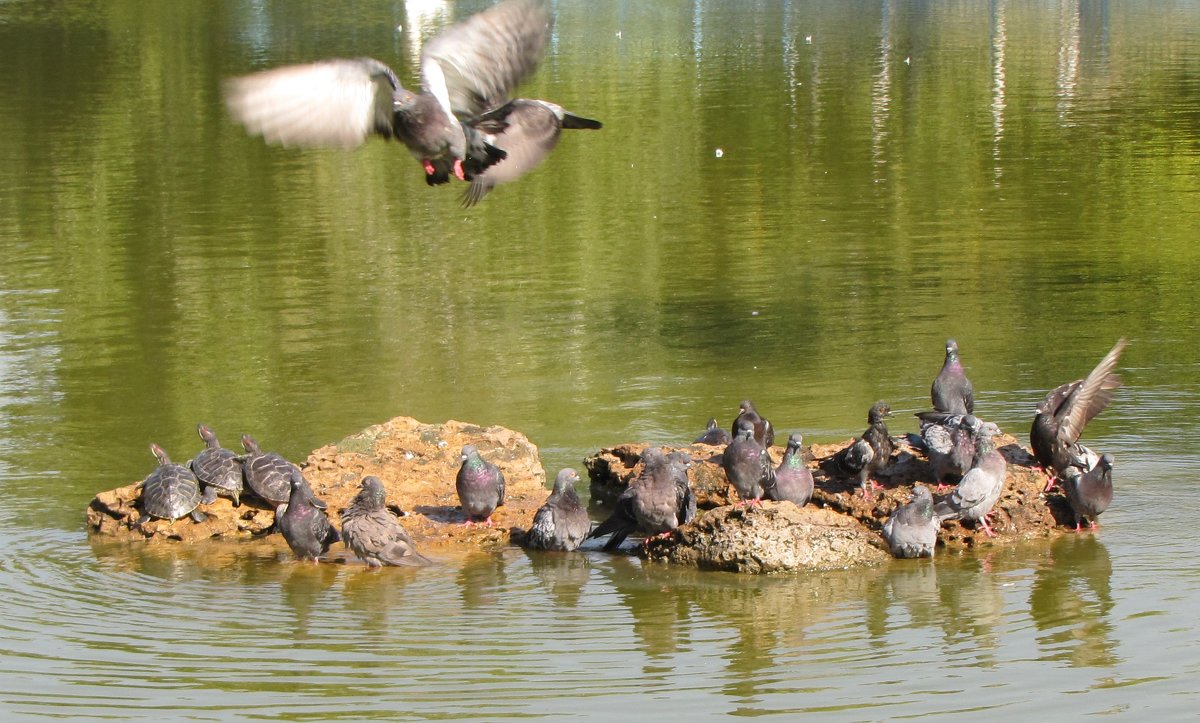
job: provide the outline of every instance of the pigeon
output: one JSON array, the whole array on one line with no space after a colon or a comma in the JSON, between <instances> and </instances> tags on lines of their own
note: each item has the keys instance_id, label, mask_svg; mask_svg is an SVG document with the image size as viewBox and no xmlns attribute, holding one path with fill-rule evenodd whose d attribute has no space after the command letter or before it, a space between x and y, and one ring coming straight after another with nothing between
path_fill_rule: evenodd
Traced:
<instances>
[{"instance_id":1,"label":"pigeon","mask_svg":"<svg viewBox=\"0 0 1200 723\"><path fill-rule=\"evenodd\" d=\"M899 507L891 514L882 527L882 533L893 555L898 558L933 557L941 521L934 513L932 496L928 488L923 485L914 485L912 501Z\"/></svg>"},{"instance_id":2,"label":"pigeon","mask_svg":"<svg viewBox=\"0 0 1200 723\"><path fill-rule=\"evenodd\" d=\"M469 526L480 524L491 527L492 523L491 516L496 508L504 504L505 490L505 482L503 474L497 466L483 459L474 445L467 445L462 448L461 456L462 464L456 476L456 490L463 510L467 517L465 524Z\"/></svg>"},{"instance_id":3,"label":"pigeon","mask_svg":"<svg viewBox=\"0 0 1200 723\"><path fill-rule=\"evenodd\" d=\"M513 181L539 165L557 145L562 129L600 129L602 125L600 121L578 116L553 103L542 100L518 98L469 120L469 125L482 135L485 143L493 147L503 149L506 155L503 159L470 174L470 185L463 198L463 206L468 207L475 205L497 184Z\"/></svg>"},{"instance_id":4,"label":"pigeon","mask_svg":"<svg viewBox=\"0 0 1200 723\"><path fill-rule=\"evenodd\" d=\"M766 450L754 437L754 423L747 418L740 417L735 423L735 433L733 441L727 446L722 455L722 466L728 480L735 488L744 504L758 504L764 493L764 487L773 485L774 469L772 461Z\"/></svg>"},{"instance_id":5,"label":"pigeon","mask_svg":"<svg viewBox=\"0 0 1200 723\"><path fill-rule=\"evenodd\" d=\"M281 505L277 514L276 524L291 549L299 559L317 562L319 557L327 552L332 543L339 541L339 534L327 517L325 503L317 498L299 470L294 468L289 476L290 495L286 505Z\"/></svg>"},{"instance_id":6,"label":"pigeon","mask_svg":"<svg viewBox=\"0 0 1200 723\"><path fill-rule=\"evenodd\" d=\"M693 465L693 460L686 452L676 450L668 455L668 461L672 463L672 476L677 488L677 497L679 501L678 516L681 524L685 524L695 518L697 511L696 499L691 487L688 471Z\"/></svg>"},{"instance_id":7,"label":"pigeon","mask_svg":"<svg viewBox=\"0 0 1200 723\"><path fill-rule=\"evenodd\" d=\"M500 161L506 153L490 145L464 120L506 103L510 91L538 67L549 35L549 15L543 0L508 0L446 28L422 48L419 93L403 88L393 70L384 63L370 58L336 59L282 67L228 80L223 90L230 113L251 132L279 145L354 148L373 134L402 141L422 164L429 185L447 182L451 173L465 179L464 163L472 163L477 170Z\"/></svg>"},{"instance_id":8,"label":"pigeon","mask_svg":"<svg viewBox=\"0 0 1200 723\"><path fill-rule=\"evenodd\" d=\"M1113 493L1112 476L1113 456L1106 453L1101 455L1086 471L1082 471L1080 466L1074 465L1068 468L1065 473L1063 483L1067 498L1075 515L1076 523L1076 532L1080 530L1082 520L1086 517L1091 528L1097 527L1096 518L1107 509L1111 502Z\"/></svg>"},{"instance_id":9,"label":"pigeon","mask_svg":"<svg viewBox=\"0 0 1200 723\"><path fill-rule=\"evenodd\" d=\"M944 486L943 481L950 477L956 484L972 465L975 451L974 433L970 427L962 424L962 420L967 415L938 412L921 412L916 415L922 421L921 444L924 448L933 471L934 480L939 484L939 491Z\"/></svg>"},{"instance_id":10,"label":"pigeon","mask_svg":"<svg viewBox=\"0 0 1200 723\"><path fill-rule=\"evenodd\" d=\"M1035 457L1050 478L1046 486L1047 491L1054 485L1056 477L1065 474L1075 458L1088 456L1078 441L1086 424L1108 406L1115 390L1121 386L1121 378L1113 372L1127 341L1122 338L1085 378L1064 384L1049 392L1038 407L1030 432L1030 444Z\"/></svg>"},{"instance_id":11,"label":"pigeon","mask_svg":"<svg viewBox=\"0 0 1200 723\"><path fill-rule=\"evenodd\" d=\"M856 439L832 458L832 469L841 476L857 476L863 496L869 499L871 495L871 486L880 487L877 483L872 483L869 478L873 475L877 476L887 466L895 447L886 425L886 418L891 415L891 409L887 403L880 401L873 404L868 413L869 426L862 436Z\"/></svg>"},{"instance_id":12,"label":"pigeon","mask_svg":"<svg viewBox=\"0 0 1200 723\"><path fill-rule=\"evenodd\" d=\"M705 432L695 439L695 443L700 443L715 446L727 446L732 440L731 434L719 427L716 418L709 418Z\"/></svg>"},{"instance_id":13,"label":"pigeon","mask_svg":"<svg viewBox=\"0 0 1200 723\"><path fill-rule=\"evenodd\" d=\"M632 509L640 530L648 536L664 535L694 518L696 511L696 502L687 477L686 464L678 453L673 453L661 461L652 453L650 471L644 489L636 496Z\"/></svg>"},{"instance_id":14,"label":"pigeon","mask_svg":"<svg viewBox=\"0 0 1200 723\"><path fill-rule=\"evenodd\" d=\"M428 185L444 184L453 176L473 183L464 196L464 205L473 205L496 183L514 179L535 167L552 149L562 128L600 128L600 122L572 115L547 101L508 98L515 87L537 70L549 38L550 18L546 0L507 0L448 27L421 48L420 92L406 90L390 66L372 58L334 59L282 67L231 79L224 84L224 98L232 116L251 133L282 146L355 148L373 134L403 142L422 165ZM511 156L511 168L494 168Z\"/></svg>"},{"instance_id":15,"label":"pigeon","mask_svg":"<svg viewBox=\"0 0 1200 723\"><path fill-rule=\"evenodd\" d=\"M944 365L931 385L931 398L935 411L962 414L969 414L974 412L973 387L965 373L958 356L958 347L954 338L946 341Z\"/></svg>"},{"instance_id":16,"label":"pigeon","mask_svg":"<svg viewBox=\"0 0 1200 723\"><path fill-rule=\"evenodd\" d=\"M612 535L602 548L607 551L615 550L631 532L638 531L649 537L668 533L691 520L696 513L696 502L686 476L686 470L677 458L668 457L659 449L651 447L642 452L643 470L619 497L610 516L587 535L589 539Z\"/></svg>"},{"instance_id":17,"label":"pigeon","mask_svg":"<svg viewBox=\"0 0 1200 723\"><path fill-rule=\"evenodd\" d=\"M775 471L773 479L774 483L765 487L766 498L777 501L790 501L801 507L809 501L814 489L814 481L812 473L806 466L801 450L803 437L798 433L792 433L789 437L786 449L782 461Z\"/></svg>"},{"instance_id":18,"label":"pigeon","mask_svg":"<svg viewBox=\"0 0 1200 723\"><path fill-rule=\"evenodd\" d=\"M341 516L341 536L344 542L358 558L372 568L378 568L386 565L412 567L428 565L432 562L417 551L415 544L395 516L385 505L386 494L382 481L374 476L367 476L360 483L361 489Z\"/></svg>"},{"instance_id":19,"label":"pigeon","mask_svg":"<svg viewBox=\"0 0 1200 723\"><path fill-rule=\"evenodd\" d=\"M755 440L765 448L770 448L774 442L774 433L773 426L770 421L760 416L751 401L747 399L740 402L739 413L732 424L732 435L736 437L740 420L747 420L753 424L753 435Z\"/></svg>"},{"instance_id":20,"label":"pigeon","mask_svg":"<svg viewBox=\"0 0 1200 723\"><path fill-rule=\"evenodd\" d=\"M577 470L565 468L557 473L553 490L545 502L537 511L525 539L526 548L565 551L575 550L586 537L590 528L590 521L586 509L576 493L575 485L580 479Z\"/></svg>"},{"instance_id":21,"label":"pigeon","mask_svg":"<svg viewBox=\"0 0 1200 723\"><path fill-rule=\"evenodd\" d=\"M933 513L942 519L977 520L988 537L996 536L986 519L1002 493L1006 477L1006 463L1002 455L995 450L992 438L1001 432L995 423L984 422L973 416L968 415L963 418L963 424L969 426L974 432L976 450L972 465L949 496L935 505Z\"/></svg>"}]
</instances>

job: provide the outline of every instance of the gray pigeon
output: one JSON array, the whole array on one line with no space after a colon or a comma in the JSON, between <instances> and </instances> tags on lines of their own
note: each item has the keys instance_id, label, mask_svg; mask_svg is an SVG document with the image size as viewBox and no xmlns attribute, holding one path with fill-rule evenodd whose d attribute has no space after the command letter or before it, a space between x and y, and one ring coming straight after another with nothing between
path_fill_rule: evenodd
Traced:
<instances>
[{"instance_id":1,"label":"gray pigeon","mask_svg":"<svg viewBox=\"0 0 1200 723\"><path fill-rule=\"evenodd\" d=\"M931 385L931 398L935 411L969 415L974 410L973 389L971 382L966 376L958 355L958 347L954 338L946 341L944 365Z\"/></svg>"},{"instance_id":2,"label":"gray pigeon","mask_svg":"<svg viewBox=\"0 0 1200 723\"><path fill-rule=\"evenodd\" d=\"M739 418L735 423L735 433L733 441L727 446L722 455L722 466L728 480L737 491L744 504L758 504L764 493L764 486L768 487L774 484L774 469L772 461L766 450L754 437L754 424L749 419Z\"/></svg>"},{"instance_id":3,"label":"gray pigeon","mask_svg":"<svg viewBox=\"0 0 1200 723\"><path fill-rule=\"evenodd\" d=\"M770 448L774 442L774 429L770 421L760 416L751 400L742 400L739 406L739 413L732 425L732 435L736 437L739 424L742 420L749 421L753 426L753 436L756 441L765 448Z\"/></svg>"},{"instance_id":4,"label":"gray pigeon","mask_svg":"<svg viewBox=\"0 0 1200 723\"><path fill-rule=\"evenodd\" d=\"M963 422L974 430L976 451L972 466L948 497L935 505L934 514L943 519L974 520L979 522L988 537L996 536L986 519L1002 493L1006 477L1006 463L1002 455L994 448L993 437L999 434L1000 430L994 423L981 421L968 414Z\"/></svg>"},{"instance_id":5,"label":"gray pigeon","mask_svg":"<svg viewBox=\"0 0 1200 723\"><path fill-rule=\"evenodd\" d=\"M411 567L428 565L432 562L417 551L415 544L398 520L385 505L386 493L381 480L373 476L367 476L360 483L361 488L341 517L341 535L344 542L358 558L374 569L385 565Z\"/></svg>"},{"instance_id":6,"label":"gray pigeon","mask_svg":"<svg viewBox=\"0 0 1200 723\"><path fill-rule=\"evenodd\" d=\"M777 501L790 501L802 508L811 498L814 488L814 481L812 473L805 464L802 453L802 434L792 433L789 437L788 443L782 460L774 474L774 483L765 488L766 498Z\"/></svg>"},{"instance_id":7,"label":"gray pigeon","mask_svg":"<svg viewBox=\"0 0 1200 723\"><path fill-rule=\"evenodd\" d=\"M590 521L586 509L576 493L575 485L580 479L576 469L564 468L557 473L553 490L545 502L537 511L525 539L525 546L534 549L568 551L576 549L586 537L590 528Z\"/></svg>"},{"instance_id":8,"label":"gray pigeon","mask_svg":"<svg viewBox=\"0 0 1200 723\"><path fill-rule=\"evenodd\" d=\"M243 471L241 461L235 453L221 447L213 430L201 422L197 428L198 434L205 443L205 448L192 459L189 466L204 489L202 503L211 504L218 495L232 498L234 508L240 506L240 496L243 489Z\"/></svg>"},{"instance_id":9,"label":"gray pigeon","mask_svg":"<svg viewBox=\"0 0 1200 723\"><path fill-rule=\"evenodd\" d=\"M928 488L923 485L913 485L913 499L908 503L899 507L891 514L882 527L882 534L887 541L893 555L898 558L934 557L940 521L934 514L932 497Z\"/></svg>"},{"instance_id":10,"label":"gray pigeon","mask_svg":"<svg viewBox=\"0 0 1200 723\"><path fill-rule=\"evenodd\" d=\"M587 535L589 539L612 535L602 549L609 551L616 549L631 532L639 531L648 537L667 533L688 522L694 517L696 509L694 494L687 482L686 471L680 462L667 456L658 448L650 447L642 452L643 468L639 475L619 497L610 516Z\"/></svg>"},{"instance_id":11,"label":"gray pigeon","mask_svg":"<svg viewBox=\"0 0 1200 723\"><path fill-rule=\"evenodd\" d=\"M924 448L940 491L948 477L956 484L973 464L975 450L974 431L967 425L962 425L962 420L967 415L938 412L922 412L917 414L921 421L921 443Z\"/></svg>"},{"instance_id":12,"label":"gray pigeon","mask_svg":"<svg viewBox=\"0 0 1200 723\"><path fill-rule=\"evenodd\" d=\"M497 466L483 459L474 445L467 445L462 448L461 456L462 464L456 476L456 490L463 510L467 518L465 525L470 526L477 524L492 527L491 516L497 507L504 505L505 489L505 478Z\"/></svg>"},{"instance_id":13,"label":"gray pigeon","mask_svg":"<svg viewBox=\"0 0 1200 723\"><path fill-rule=\"evenodd\" d=\"M1079 447L1078 441L1086 424L1108 406L1115 390L1121 386L1121 379L1113 372L1126 344L1125 338L1120 340L1085 378L1064 384L1049 392L1037 409L1030 433L1031 448L1037 460L1050 477L1046 489L1052 487L1056 477L1063 475L1074 465L1074 459L1086 455Z\"/></svg>"},{"instance_id":14,"label":"gray pigeon","mask_svg":"<svg viewBox=\"0 0 1200 723\"><path fill-rule=\"evenodd\" d=\"M477 171L468 163L466 172L470 185L464 196L463 205L467 207L475 205L497 184L511 182L538 166L557 144L562 129L600 129L603 125L598 121L575 115L548 101L521 98L513 100L470 120L469 125L482 135L486 143L505 152L504 158Z\"/></svg>"},{"instance_id":15,"label":"gray pigeon","mask_svg":"<svg viewBox=\"0 0 1200 723\"><path fill-rule=\"evenodd\" d=\"M842 476L856 476L864 498L871 498L871 486L880 487L877 483L872 481L870 476L877 476L886 468L895 449L895 445L888 431L885 419L892 414L888 403L880 401L872 405L868 413L869 426L863 435L832 457L829 465L835 475Z\"/></svg>"},{"instance_id":16,"label":"gray pigeon","mask_svg":"<svg viewBox=\"0 0 1200 723\"><path fill-rule=\"evenodd\" d=\"M326 504L317 498L299 470L294 468L289 477L290 494L287 504L281 507L282 512L277 514L276 524L291 549L299 559L317 561L319 557L327 552L331 544L341 539L326 515Z\"/></svg>"},{"instance_id":17,"label":"gray pigeon","mask_svg":"<svg viewBox=\"0 0 1200 723\"><path fill-rule=\"evenodd\" d=\"M1107 509L1111 502L1113 493L1112 476L1113 456L1107 453L1102 455L1086 471L1082 471L1079 466L1071 466L1065 472L1063 483L1067 498L1076 517L1076 531L1080 530L1082 520L1086 517L1091 528L1097 527L1096 518Z\"/></svg>"},{"instance_id":18,"label":"gray pigeon","mask_svg":"<svg viewBox=\"0 0 1200 723\"><path fill-rule=\"evenodd\" d=\"M299 468L275 452L263 453L255 439L249 435L242 435L242 444L247 453L243 458L242 466L245 483L256 496L273 506L288 502L290 494L290 481L292 472Z\"/></svg>"},{"instance_id":19,"label":"gray pigeon","mask_svg":"<svg viewBox=\"0 0 1200 723\"><path fill-rule=\"evenodd\" d=\"M225 83L224 96L231 114L253 134L262 135L266 141L286 146L354 148L373 134L402 141L422 164L430 186L447 182L451 175L466 181L483 176L486 184L514 178L533 167L549 150L543 129L523 118L509 122L516 130L494 130L490 116L506 107L511 91L538 68L549 37L549 12L545 0L506 0L445 29L422 47L419 92L403 89L395 73L385 63L369 58L327 60L309 64L282 67L234 79ZM493 144L488 138L512 144L512 168L488 177L487 170L507 157L510 152ZM565 125L572 122L556 118L556 129ZM473 204L487 190L475 194ZM489 130L476 130L477 123Z\"/></svg>"},{"instance_id":20,"label":"gray pigeon","mask_svg":"<svg viewBox=\"0 0 1200 723\"><path fill-rule=\"evenodd\" d=\"M695 443L706 444L712 446L727 446L732 440L730 433L718 426L717 418L709 418L705 432L695 439Z\"/></svg>"},{"instance_id":21,"label":"gray pigeon","mask_svg":"<svg viewBox=\"0 0 1200 723\"><path fill-rule=\"evenodd\" d=\"M680 450L676 450L667 455L668 461L671 465L671 474L676 487L676 498L678 503L676 515L680 524L686 524L696 517L697 505L695 496L691 486L688 471L693 465L693 460L687 453Z\"/></svg>"}]
</instances>

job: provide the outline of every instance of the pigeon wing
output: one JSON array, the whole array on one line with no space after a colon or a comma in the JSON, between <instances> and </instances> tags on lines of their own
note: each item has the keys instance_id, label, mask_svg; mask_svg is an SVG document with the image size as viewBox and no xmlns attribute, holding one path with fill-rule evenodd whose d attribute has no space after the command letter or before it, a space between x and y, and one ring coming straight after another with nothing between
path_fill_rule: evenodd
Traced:
<instances>
[{"instance_id":1,"label":"pigeon wing","mask_svg":"<svg viewBox=\"0 0 1200 723\"><path fill-rule=\"evenodd\" d=\"M505 102L514 88L534 71L542 58L549 36L549 12L543 0L507 0L449 27L428 42L422 49L421 80L423 88L434 95L446 110L461 119L474 117Z\"/></svg>"},{"instance_id":2,"label":"pigeon wing","mask_svg":"<svg viewBox=\"0 0 1200 723\"><path fill-rule=\"evenodd\" d=\"M1126 343L1125 339L1120 339L1116 344L1079 385L1069 397L1056 416L1060 417L1058 432L1058 440L1068 445L1075 443L1079 438L1085 425L1108 405L1113 395L1114 390L1120 386L1121 380L1113 372Z\"/></svg>"},{"instance_id":3,"label":"pigeon wing","mask_svg":"<svg viewBox=\"0 0 1200 723\"><path fill-rule=\"evenodd\" d=\"M393 96L401 87L393 71L381 62L367 58L357 59L337 59L308 64L286 66L228 80L224 85L224 98L231 115L252 134L262 136L267 142L288 147L324 147L351 148L361 145L373 132L391 138L393 118Z\"/></svg>"}]
</instances>

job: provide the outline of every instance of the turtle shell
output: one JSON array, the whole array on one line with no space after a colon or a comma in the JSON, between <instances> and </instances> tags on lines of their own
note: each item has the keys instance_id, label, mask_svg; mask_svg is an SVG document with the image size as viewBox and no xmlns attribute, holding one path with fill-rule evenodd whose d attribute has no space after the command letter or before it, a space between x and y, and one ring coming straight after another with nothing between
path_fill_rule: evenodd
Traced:
<instances>
[{"instance_id":1,"label":"turtle shell","mask_svg":"<svg viewBox=\"0 0 1200 723\"><path fill-rule=\"evenodd\" d=\"M142 482L142 505L144 513L152 517L170 520L175 520L193 512L201 502L201 494L197 479L189 469L181 465L171 463L165 452L153 444L152 449L161 464Z\"/></svg>"},{"instance_id":2,"label":"turtle shell","mask_svg":"<svg viewBox=\"0 0 1200 723\"><path fill-rule=\"evenodd\" d=\"M240 458L234 452L220 447L215 435L205 424L199 424L198 431L207 446L190 463L191 470L204 488L206 502L210 502L218 495L232 498L236 507L239 502L239 498L243 488L243 472Z\"/></svg>"},{"instance_id":3,"label":"turtle shell","mask_svg":"<svg viewBox=\"0 0 1200 723\"><path fill-rule=\"evenodd\" d=\"M243 438L243 445L247 451L242 464L245 483L256 496L272 505L286 503L290 495L290 479L292 471L297 467L277 453L263 453L253 439L246 434Z\"/></svg>"},{"instance_id":4,"label":"turtle shell","mask_svg":"<svg viewBox=\"0 0 1200 723\"><path fill-rule=\"evenodd\" d=\"M191 462L191 469L200 483L206 487L216 488L218 494L232 498L236 501L243 489L243 473L241 461L232 451L221 448L213 449L205 448Z\"/></svg>"}]
</instances>

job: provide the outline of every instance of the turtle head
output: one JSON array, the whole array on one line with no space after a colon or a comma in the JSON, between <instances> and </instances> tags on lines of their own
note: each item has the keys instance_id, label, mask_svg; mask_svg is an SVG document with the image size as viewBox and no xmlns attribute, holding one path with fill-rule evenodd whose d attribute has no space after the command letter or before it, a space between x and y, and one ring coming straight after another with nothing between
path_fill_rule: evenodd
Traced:
<instances>
[{"instance_id":1,"label":"turtle head","mask_svg":"<svg viewBox=\"0 0 1200 723\"><path fill-rule=\"evenodd\" d=\"M203 423L199 423L197 426L197 433L209 448L217 448L219 445L216 435L210 427Z\"/></svg>"},{"instance_id":2,"label":"turtle head","mask_svg":"<svg viewBox=\"0 0 1200 723\"><path fill-rule=\"evenodd\" d=\"M162 465L170 464L170 460L164 449L155 443L151 443L150 448L151 453L159 462Z\"/></svg>"}]
</instances>

